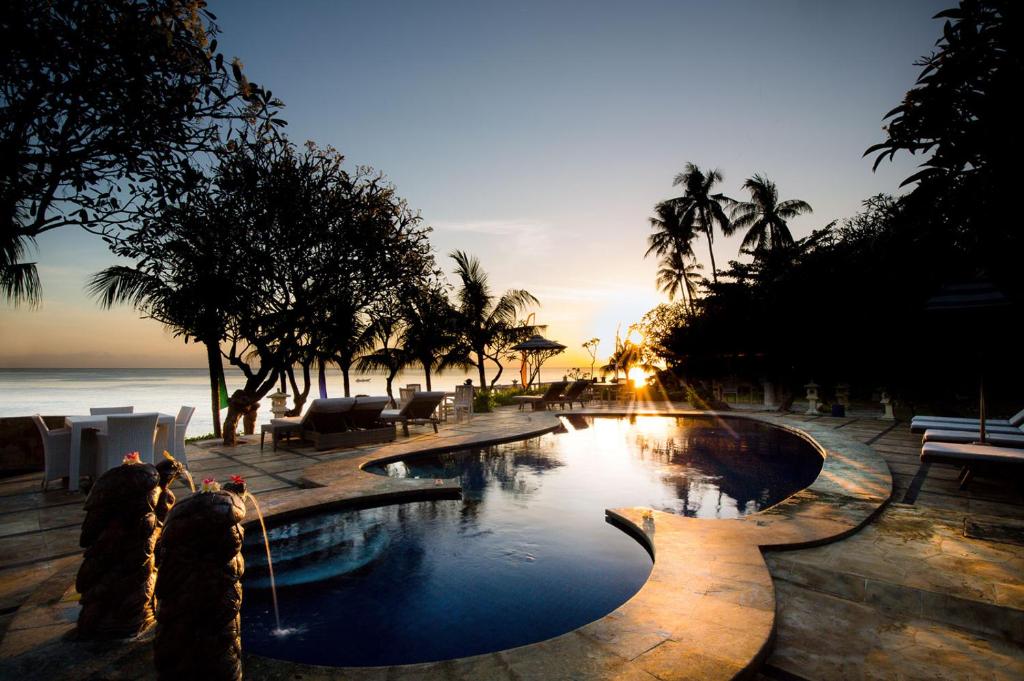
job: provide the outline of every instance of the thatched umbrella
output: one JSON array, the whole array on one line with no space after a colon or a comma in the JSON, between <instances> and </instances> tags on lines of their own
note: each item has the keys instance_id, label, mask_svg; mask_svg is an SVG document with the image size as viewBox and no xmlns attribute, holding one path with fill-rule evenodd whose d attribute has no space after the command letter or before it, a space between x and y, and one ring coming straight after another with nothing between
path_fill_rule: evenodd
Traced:
<instances>
[{"instance_id":1,"label":"thatched umbrella","mask_svg":"<svg viewBox=\"0 0 1024 681\"><path fill-rule=\"evenodd\" d=\"M552 357L563 352L567 347L557 342L547 339L538 334L534 334L527 340L517 344L511 349L523 352L524 362L529 371L527 384L523 387L529 387L538 378L543 363Z\"/></svg>"},{"instance_id":2,"label":"thatched umbrella","mask_svg":"<svg viewBox=\"0 0 1024 681\"><path fill-rule=\"evenodd\" d=\"M1009 299L990 282L980 280L969 283L952 284L943 286L936 295L928 299L926 306L927 311L940 315L947 326L946 330L955 329L952 335L960 337L962 346L972 346L977 351L979 370L979 443L986 444L986 419L984 385L984 356L986 348L984 340L989 334L989 328L998 322L994 317L997 310L1011 305Z\"/></svg>"}]
</instances>

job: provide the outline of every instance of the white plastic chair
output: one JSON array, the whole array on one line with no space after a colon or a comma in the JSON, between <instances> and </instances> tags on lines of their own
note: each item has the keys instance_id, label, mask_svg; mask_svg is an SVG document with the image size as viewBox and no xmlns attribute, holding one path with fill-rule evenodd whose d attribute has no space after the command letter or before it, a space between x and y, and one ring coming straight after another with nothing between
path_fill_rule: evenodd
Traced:
<instances>
[{"instance_id":1,"label":"white plastic chair","mask_svg":"<svg viewBox=\"0 0 1024 681\"><path fill-rule=\"evenodd\" d=\"M128 414L132 414L134 410L134 406L126 406L122 407L100 407L90 408L90 415Z\"/></svg>"},{"instance_id":2,"label":"white plastic chair","mask_svg":"<svg viewBox=\"0 0 1024 681\"><path fill-rule=\"evenodd\" d=\"M154 445L159 414L155 412L132 415L112 415L107 418L106 432L98 434L99 446L99 454L97 458L96 475L100 475L107 470L120 465L127 454L137 451L141 462L154 464Z\"/></svg>"},{"instance_id":3,"label":"white plastic chair","mask_svg":"<svg viewBox=\"0 0 1024 681\"><path fill-rule=\"evenodd\" d=\"M158 462L164 450L169 451L173 457L187 467L188 463L185 445L185 437L188 425L195 411L195 407L182 406L176 416L172 434L169 428L162 431L158 428L158 440L155 445L154 456Z\"/></svg>"},{"instance_id":4,"label":"white plastic chair","mask_svg":"<svg viewBox=\"0 0 1024 681\"><path fill-rule=\"evenodd\" d=\"M49 429L40 414L34 414L32 418L41 436L44 453L44 472L42 484L42 488L45 492L48 482L53 480L68 477L69 473L71 428L67 427L56 429Z\"/></svg>"}]
</instances>

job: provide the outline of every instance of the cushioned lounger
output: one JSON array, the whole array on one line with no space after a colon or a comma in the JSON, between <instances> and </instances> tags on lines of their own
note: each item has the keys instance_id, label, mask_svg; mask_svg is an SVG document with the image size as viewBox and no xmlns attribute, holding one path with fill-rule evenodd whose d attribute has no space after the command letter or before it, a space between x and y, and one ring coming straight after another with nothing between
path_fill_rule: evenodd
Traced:
<instances>
[{"instance_id":1,"label":"cushioned lounger","mask_svg":"<svg viewBox=\"0 0 1024 681\"><path fill-rule=\"evenodd\" d=\"M924 435L923 442L937 442L970 444L979 441L980 434L977 430L969 431L963 431L939 429L927 429ZM1024 448L1024 431L1016 434L993 433L986 431L986 442L992 445L1015 448Z\"/></svg>"},{"instance_id":2,"label":"cushioned lounger","mask_svg":"<svg viewBox=\"0 0 1024 681\"><path fill-rule=\"evenodd\" d=\"M930 427L935 428L963 429L949 426L957 426L968 425L976 429L980 420L976 418L954 417L945 417L925 415L914 416L911 422L911 428L913 432L920 432ZM1019 427L1024 425L1024 409L1007 419L986 419L986 427L995 426L1012 426Z\"/></svg>"},{"instance_id":3,"label":"cushioned lounger","mask_svg":"<svg viewBox=\"0 0 1024 681\"><path fill-rule=\"evenodd\" d=\"M1006 463L1020 465L1024 464L1024 450L1013 448L983 445L930 442L922 445L921 460L926 462L939 463L949 463L959 465L969 465L973 463Z\"/></svg>"},{"instance_id":4,"label":"cushioned lounger","mask_svg":"<svg viewBox=\"0 0 1024 681\"><path fill-rule=\"evenodd\" d=\"M964 423L936 421L922 421L912 422L911 427L911 431L915 433L921 433L930 429L937 429L963 431L977 431L979 428L979 421L975 420L970 422ZM1012 425L998 425L986 420L986 432L1009 434L1019 434L1023 432L1019 427Z\"/></svg>"},{"instance_id":5,"label":"cushioned lounger","mask_svg":"<svg viewBox=\"0 0 1024 681\"><path fill-rule=\"evenodd\" d=\"M1008 466L1024 466L1024 449L1001 447L989 445L961 444L934 442L927 442L922 447L920 458L923 463L941 463L957 465L962 467L960 478L960 489L966 488L973 475L975 467L991 465Z\"/></svg>"}]
</instances>

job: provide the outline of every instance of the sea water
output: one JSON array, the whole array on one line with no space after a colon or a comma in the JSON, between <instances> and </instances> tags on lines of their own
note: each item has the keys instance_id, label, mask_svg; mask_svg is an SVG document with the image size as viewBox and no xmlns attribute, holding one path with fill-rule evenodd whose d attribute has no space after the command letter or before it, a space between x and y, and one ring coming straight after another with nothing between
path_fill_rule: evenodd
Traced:
<instances>
[{"instance_id":1,"label":"sea water","mask_svg":"<svg viewBox=\"0 0 1024 681\"><path fill-rule=\"evenodd\" d=\"M213 432L208 371L203 368L157 368L97 369L71 368L67 369L0 369L0 417L25 416L37 413L44 415L67 415L88 414L90 407L133 405L137 413L154 411L175 414L182 405L197 407L187 431L188 438ZM386 381L382 374L354 374L350 375L350 394L386 395ZM479 381L476 369L467 372L451 371L432 375L432 389L452 391L470 377L476 385ZM407 371L398 375L392 384L397 399L399 386L414 383L426 389L423 371ZM336 367L327 371L328 397L344 396L342 376ZM244 386L244 375L233 367L225 367L228 394ZM560 380L567 370L563 368L545 368L541 375L543 381ZM507 384L518 377L518 367L506 367L499 382ZM260 420L269 418L270 400L263 399ZM310 399L319 396L314 371ZM494 368L488 368L488 381L494 376ZM227 412L221 410L220 419Z\"/></svg>"}]
</instances>

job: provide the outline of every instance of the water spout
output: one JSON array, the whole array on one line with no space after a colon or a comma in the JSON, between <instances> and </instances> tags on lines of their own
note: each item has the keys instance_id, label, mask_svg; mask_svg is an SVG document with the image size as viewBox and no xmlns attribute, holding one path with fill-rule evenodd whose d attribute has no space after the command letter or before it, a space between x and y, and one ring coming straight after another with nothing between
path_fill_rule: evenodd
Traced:
<instances>
[{"instance_id":1,"label":"water spout","mask_svg":"<svg viewBox=\"0 0 1024 681\"><path fill-rule=\"evenodd\" d=\"M280 636L291 632L282 628L280 619L275 577L274 573L268 536L264 520L258 503L254 495L246 490L244 493L243 499L251 501L256 512L262 531L267 560L272 600L276 627L272 633L276 636Z\"/></svg>"}]
</instances>

